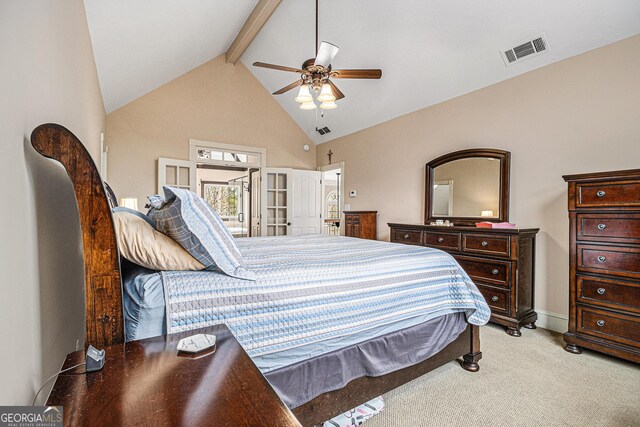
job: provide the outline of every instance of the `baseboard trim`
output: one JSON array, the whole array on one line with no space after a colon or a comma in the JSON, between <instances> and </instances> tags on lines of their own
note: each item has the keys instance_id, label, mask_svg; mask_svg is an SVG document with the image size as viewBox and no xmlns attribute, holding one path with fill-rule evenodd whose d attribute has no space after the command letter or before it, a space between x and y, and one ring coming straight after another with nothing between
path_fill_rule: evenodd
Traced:
<instances>
[{"instance_id":1,"label":"baseboard trim","mask_svg":"<svg viewBox=\"0 0 640 427\"><path fill-rule=\"evenodd\" d=\"M568 316L541 310L536 310L538 314L538 319L535 324L539 327L561 333L567 332L568 328Z\"/></svg>"}]
</instances>

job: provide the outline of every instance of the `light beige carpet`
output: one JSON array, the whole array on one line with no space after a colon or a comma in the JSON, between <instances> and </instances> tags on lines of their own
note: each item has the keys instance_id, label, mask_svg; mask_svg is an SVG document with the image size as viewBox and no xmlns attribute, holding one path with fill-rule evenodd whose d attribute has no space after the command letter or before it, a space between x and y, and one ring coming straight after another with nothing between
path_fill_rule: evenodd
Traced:
<instances>
[{"instance_id":1,"label":"light beige carpet","mask_svg":"<svg viewBox=\"0 0 640 427\"><path fill-rule=\"evenodd\" d=\"M385 395L385 407L383 412L365 423L365 427L417 426L640 426L640 366L586 350L579 356L563 351L562 335L544 329L522 330L522 337L516 338L506 335L501 327L488 325L481 328L481 344L483 355L478 373L468 373L456 363L452 362Z\"/></svg>"}]
</instances>

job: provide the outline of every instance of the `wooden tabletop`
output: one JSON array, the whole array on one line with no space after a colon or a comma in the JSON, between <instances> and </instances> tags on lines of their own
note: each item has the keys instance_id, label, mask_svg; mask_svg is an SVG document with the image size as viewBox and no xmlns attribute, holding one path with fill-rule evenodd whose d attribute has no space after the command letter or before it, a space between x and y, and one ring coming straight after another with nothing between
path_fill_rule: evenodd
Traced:
<instances>
[{"instance_id":1,"label":"wooden tabletop","mask_svg":"<svg viewBox=\"0 0 640 427\"><path fill-rule=\"evenodd\" d=\"M293 414L280 399L225 325L218 325L187 332L157 337L106 347L106 363L102 370L85 374L85 366L80 367L59 376L46 404L64 406L64 426L88 425L131 426L137 425L172 426L301 426ZM179 355L176 349L178 340L197 333L216 334L216 348L193 356ZM85 361L84 350L67 355L63 369Z\"/></svg>"}]
</instances>

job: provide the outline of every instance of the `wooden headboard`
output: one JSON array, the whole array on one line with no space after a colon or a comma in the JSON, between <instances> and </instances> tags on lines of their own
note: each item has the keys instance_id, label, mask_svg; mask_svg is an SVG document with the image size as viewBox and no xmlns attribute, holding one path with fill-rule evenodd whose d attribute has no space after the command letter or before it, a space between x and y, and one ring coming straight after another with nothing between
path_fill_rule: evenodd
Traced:
<instances>
[{"instance_id":1,"label":"wooden headboard","mask_svg":"<svg viewBox=\"0 0 640 427\"><path fill-rule=\"evenodd\" d=\"M84 255L84 273L86 312L86 337L85 346L93 345L99 348L109 345L124 342L124 328L120 263L112 214L103 182L89 153L77 137L63 126L55 124L42 124L31 133L31 142L36 151L44 156L58 161L63 165L72 182L78 205Z\"/></svg>"}]
</instances>

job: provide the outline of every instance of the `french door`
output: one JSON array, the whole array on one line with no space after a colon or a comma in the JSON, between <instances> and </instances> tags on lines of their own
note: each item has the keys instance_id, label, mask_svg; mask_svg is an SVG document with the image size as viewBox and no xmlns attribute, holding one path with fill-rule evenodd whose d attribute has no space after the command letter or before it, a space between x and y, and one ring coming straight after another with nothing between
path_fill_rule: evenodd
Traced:
<instances>
[{"instance_id":1,"label":"french door","mask_svg":"<svg viewBox=\"0 0 640 427\"><path fill-rule=\"evenodd\" d=\"M321 188L320 173L316 171L309 171L284 168L262 168L261 212L260 231L262 236L274 236L293 235L311 233L320 233L322 224L321 213Z\"/></svg>"},{"instance_id":2,"label":"french door","mask_svg":"<svg viewBox=\"0 0 640 427\"><path fill-rule=\"evenodd\" d=\"M196 167L196 163L191 161L167 158L158 158L158 186L157 188L158 194L163 195L162 186L166 185L196 192L197 190Z\"/></svg>"}]
</instances>

